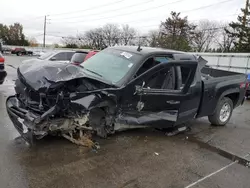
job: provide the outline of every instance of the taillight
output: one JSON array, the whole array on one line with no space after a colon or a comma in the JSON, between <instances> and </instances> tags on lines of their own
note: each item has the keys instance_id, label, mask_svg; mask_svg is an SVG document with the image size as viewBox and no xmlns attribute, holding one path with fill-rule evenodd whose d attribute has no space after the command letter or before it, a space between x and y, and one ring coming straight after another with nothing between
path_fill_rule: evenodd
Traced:
<instances>
[{"instance_id":1,"label":"taillight","mask_svg":"<svg viewBox=\"0 0 250 188\"><path fill-rule=\"evenodd\" d=\"M0 63L4 63L5 61L6 60L2 57L0 57Z\"/></svg>"},{"instance_id":2,"label":"taillight","mask_svg":"<svg viewBox=\"0 0 250 188\"><path fill-rule=\"evenodd\" d=\"M242 83L240 84L240 88L244 88L245 93L245 95L249 86L249 83L247 81L246 83Z\"/></svg>"},{"instance_id":3,"label":"taillight","mask_svg":"<svg viewBox=\"0 0 250 188\"><path fill-rule=\"evenodd\" d=\"M247 88L248 86L247 87L248 83L241 83L240 86L240 88Z\"/></svg>"},{"instance_id":4,"label":"taillight","mask_svg":"<svg viewBox=\"0 0 250 188\"><path fill-rule=\"evenodd\" d=\"M249 85L248 81L246 84L246 89L248 89Z\"/></svg>"}]
</instances>

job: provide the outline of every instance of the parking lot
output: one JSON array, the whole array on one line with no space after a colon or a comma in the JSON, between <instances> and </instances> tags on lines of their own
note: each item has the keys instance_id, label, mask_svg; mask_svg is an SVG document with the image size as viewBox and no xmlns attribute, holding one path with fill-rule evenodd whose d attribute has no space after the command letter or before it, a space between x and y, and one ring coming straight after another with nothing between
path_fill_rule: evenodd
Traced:
<instances>
[{"instance_id":1,"label":"parking lot","mask_svg":"<svg viewBox=\"0 0 250 188\"><path fill-rule=\"evenodd\" d=\"M87 187L128 188L165 187L177 188L181 187L210 188L220 188L224 187L233 188L245 188L249 187L250 181L250 170L247 166L250 159L250 120L249 111L250 113L250 101L246 101L244 105L235 110L229 124L224 127L211 127L206 118L197 120L189 123L191 127L191 131L184 134L171 137L167 137L164 133L156 130L147 129L133 130L115 134L107 139L102 139L98 140L100 144L101 148L96 152L84 147L77 146L64 139L54 138L50 138L43 140L36 146L31 148L20 139L18 138L18 134L8 117L5 107L5 103L6 97L14 93L13 88L16 77L16 69L22 60L31 57L25 57L7 56L5 65L8 75L4 84L0 86L0 123L2 127L0 134L0 187L19 188L34 187L38 188L53 187L63 188L70 187Z\"/></svg>"}]
</instances>

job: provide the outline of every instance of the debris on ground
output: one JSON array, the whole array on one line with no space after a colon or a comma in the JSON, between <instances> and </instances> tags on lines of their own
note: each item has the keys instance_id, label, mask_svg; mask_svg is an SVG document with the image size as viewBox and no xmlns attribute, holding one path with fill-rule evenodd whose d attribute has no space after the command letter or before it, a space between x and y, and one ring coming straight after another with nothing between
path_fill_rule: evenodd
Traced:
<instances>
[{"instance_id":1,"label":"debris on ground","mask_svg":"<svg viewBox=\"0 0 250 188\"><path fill-rule=\"evenodd\" d=\"M159 156L159 153L155 152L153 153L158 156Z\"/></svg>"},{"instance_id":2,"label":"debris on ground","mask_svg":"<svg viewBox=\"0 0 250 188\"><path fill-rule=\"evenodd\" d=\"M182 126L182 127L175 128L167 130L165 134L165 135L170 136L174 136L178 134L186 132L191 130L190 127L186 126Z\"/></svg>"},{"instance_id":3,"label":"debris on ground","mask_svg":"<svg viewBox=\"0 0 250 188\"><path fill-rule=\"evenodd\" d=\"M82 133L84 132L81 130L79 132L78 138L75 138L72 132L71 132L68 134L63 134L62 136L73 143L79 145L94 149L95 149L95 150L100 148L99 144L98 143L93 141L92 138L92 134L89 132Z\"/></svg>"}]
</instances>

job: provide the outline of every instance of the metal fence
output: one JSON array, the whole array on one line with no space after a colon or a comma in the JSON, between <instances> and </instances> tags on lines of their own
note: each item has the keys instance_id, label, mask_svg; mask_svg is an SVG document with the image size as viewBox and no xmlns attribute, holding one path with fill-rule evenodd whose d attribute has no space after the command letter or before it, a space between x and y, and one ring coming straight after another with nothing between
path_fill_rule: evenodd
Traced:
<instances>
[{"instance_id":1,"label":"metal fence","mask_svg":"<svg viewBox=\"0 0 250 188\"><path fill-rule=\"evenodd\" d=\"M242 73L246 73L244 74L250 73L250 53L195 53L193 54L198 55L202 57L208 61L208 65L214 68L218 69L225 70Z\"/></svg>"}]
</instances>

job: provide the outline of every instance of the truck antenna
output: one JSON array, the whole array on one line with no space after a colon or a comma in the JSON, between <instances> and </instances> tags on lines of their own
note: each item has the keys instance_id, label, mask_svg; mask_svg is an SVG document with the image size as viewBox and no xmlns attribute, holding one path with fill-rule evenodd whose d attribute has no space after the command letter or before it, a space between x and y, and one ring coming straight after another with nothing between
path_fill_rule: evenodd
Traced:
<instances>
[{"instance_id":1,"label":"truck antenna","mask_svg":"<svg viewBox=\"0 0 250 188\"><path fill-rule=\"evenodd\" d=\"M140 43L137 49L137 50L139 53L142 49L140 45Z\"/></svg>"}]
</instances>

